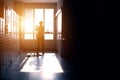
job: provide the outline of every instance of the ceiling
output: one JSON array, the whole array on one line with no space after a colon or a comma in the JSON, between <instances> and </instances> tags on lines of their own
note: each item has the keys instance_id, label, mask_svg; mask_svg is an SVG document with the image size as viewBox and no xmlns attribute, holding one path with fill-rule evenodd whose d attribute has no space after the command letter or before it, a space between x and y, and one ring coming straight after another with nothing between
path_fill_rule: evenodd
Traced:
<instances>
[{"instance_id":1,"label":"ceiling","mask_svg":"<svg viewBox=\"0 0 120 80\"><path fill-rule=\"evenodd\" d=\"M13 0L16 1L21 1L25 3L57 3L59 1L57 0Z\"/></svg>"}]
</instances>

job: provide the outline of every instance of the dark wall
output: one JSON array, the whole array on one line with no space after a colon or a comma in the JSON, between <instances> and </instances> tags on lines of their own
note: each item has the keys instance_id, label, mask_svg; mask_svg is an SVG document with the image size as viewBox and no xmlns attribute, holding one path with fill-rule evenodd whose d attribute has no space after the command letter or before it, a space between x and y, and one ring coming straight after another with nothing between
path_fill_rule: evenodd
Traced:
<instances>
[{"instance_id":1,"label":"dark wall","mask_svg":"<svg viewBox=\"0 0 120 80\"><path fill-rule=\"evenodd\" d=\"M79 2L76 0L72 1L68 1L64 0L63 2L62 13L62 37L66 39L63 42L63 43L66 47L64 48L70 48L65 50L66 51L67 51L65 55L68 53L71 54L71 58L74 54L76 58L76 55L80 55L76 53L72 53L75 51L80 51L80 48L86 49L93 50L92 47L95 48L96 48L95 46L101 42L100 39L101 35L100 37L101 31L103 31L102 29L103 25L104 27L103 20L104 22L103 15L104 10L101 8L105 7L103 5L103 3L99 3L99 9L98 7L97 5L96 7L96 2L88 1L79 1ZM98 13L99 15L99 16L95 14ZM99 14L98 11L98 9L99 10ZM98 39L98 43L97 41ZM65 45L64 43L65 41Z\"/></svg>"},{"instance_id":2,"label":"dark wall","mask_svg":"<svg viewBox=\"0 0 120 80\"><path fill-rule=\"evenodd\" d=\"M100 61L102 56L104 56L104 38L103 40L104 34L104 18L103 14L104 14L103 2L97 3L95 2L97 1L83 0L63 0L62 15L62 37L66 39L62 42L62 53L61 53L63 58L67 60L72 62L74 65L75 63L74 68L75 74L78 75L79 78L82 78L79 80L93 79L98 79L99 77L98 73L99 75L101 72L102 68L100 68L101 64ZM95 4L99 4L99 6L97 5Z\"/></svg>"},{"instance_id":3,"label":"dark wall","mask_svg":"<svg viewBox=\"0 0 120 80\"><path fill-rule=\"evenodd\" d=\"M96 0L96 16L104 15L104 1L100 0Z\"/></svg>"}]
</instances>

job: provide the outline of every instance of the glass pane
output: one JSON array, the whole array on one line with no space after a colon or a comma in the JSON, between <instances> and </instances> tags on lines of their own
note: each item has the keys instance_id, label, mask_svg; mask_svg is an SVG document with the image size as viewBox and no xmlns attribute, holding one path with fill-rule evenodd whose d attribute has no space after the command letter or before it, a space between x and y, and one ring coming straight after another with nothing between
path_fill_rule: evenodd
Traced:
<instances>
[{"instance_id":1,"label":"glass pane","mask_svg":"<svg viewBox=\"0 0 120 80\"><path fill-rule=\"evenodd\" d=\"M53 10L54 9L45 9L45 32L53 32L53 12L54 14Z\"/></svg>"},{"instance_id":2,"label":"glass pane","mask_svg":"<svg viewBox=\"0 0 120 80\"><path fill-rule=\"evenodd\" d=\"M54 21L53 17L54 19L54 9L45 9L45 32L52 33L54 32L53 23L54 25L53 21ZM53 39L53 34L45 34L45 39Z\"/></svg>"},{"instance_id":3,"label":"glass pane","mask_svg":"<svg viewBox=\"0 0 120 80\"><path fill-rule=\"evenodd\" d=\"M25 34L24 39L33 39L33 34Z\"/></svg>"},{"instance_id":4,"label":"glass pane","mask_svg":"<svg viewBox=\"0 0 120 80\"><path fill-rule=\"evenodd\" d=\"M49 32L51 34L45 34L45 39L53 39L54 28L53 23L54 25L53 21L54 23L54 9L25 9L24 26L25 35L25 39L36 39L36 32L35 27L39 25L39 21L43 21L44 22L44 26L45 28L44 27L45 32ZM28 33L32 33L33 34L28 34ZM33 10L35 10L35 14L34 11Z\"/></svg>"},{"instance_id":5,"label":"glass pane","mask_svg":"<svg viewBox=\"0 0 120 80\"><path fill-rule=\"evenodd\" d=\"M53 34L45 34L44 37L45 35L44 39L47 40L53 40ZM36 39L36 34L34 34L34 39ZM31 39L32 39L32 38L31 37Z\"/></svg>"},{"instance_id":6,"label":"glass pane","mask_svg":"<svg viewBox=\"0 0 120 80\"><path fill-rule=\"evenodd\" d=\"M11 13L11 9L8 9L8 32L12 32L11 27L11 21L12 23L11 16L12 18Z\"/></svg>"},{"instance_id":7,"label":"glass pane","mask_svg":"<svg viewBox=\"0 0 120 80\"><path fill-rule=\"evenodd\" d=\"M58 16L57 24L58 28L58 32L61 33L62 25L62 14L61 12Z\"/></svg>"},{"instance_id":8,"label":"glass pane","mask_svg":"<svg viewBox=\"0 0 120 80\"><path fill-rule=\"evenodd\" d=\"M53 34L45 34L45 40L53 40Z\"/></svg>"},{"instance_id":9,"label":"glass pane","mask_svg":"<svg viewBox=\"0 0 120 80\"><path fill-rule=\"evenodd\" d=\"M62 26L62 12L60 12L57 17L57 39L60 40L61 40L61 36Z\"/></svg>"},{"instance_id":10,"label":"glass pane","mask_svg":"<svg viewBox=\"0 0 120 80\"><path fill-rule=\"evenodd\" d=\"M39 25L39 21L43 21L43 9L35 9L35 26L38 26Z\"/></svg>"},{"instance_id":11,"label":"glass pane","mask_svg":"<svg viewBox=\"0 0 120 80\"><path fill-rule=\"evenodd\" d=\"M25 14L24 27L25 33L28 32L33 32L33 9L25 9Z\"/></svg>"}]
</instances>

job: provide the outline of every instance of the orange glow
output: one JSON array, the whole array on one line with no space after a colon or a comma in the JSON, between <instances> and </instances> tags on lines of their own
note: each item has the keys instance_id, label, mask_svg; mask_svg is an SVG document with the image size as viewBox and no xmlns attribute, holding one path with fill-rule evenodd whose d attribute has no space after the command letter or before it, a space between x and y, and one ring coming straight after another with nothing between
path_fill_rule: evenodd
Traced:
<instances>
[{"instance_id":1,"label":"orange glow","mask_svg":"<svg viewBox=\"0 0 120 80\"><path fill-rule=\"evenodd\" d=\"M33 25L29 20L29 19L25 21L24 22L24 26L25 32L29 32L33 31L33 26L31 25Z\"/></svg>"}]
</instances>

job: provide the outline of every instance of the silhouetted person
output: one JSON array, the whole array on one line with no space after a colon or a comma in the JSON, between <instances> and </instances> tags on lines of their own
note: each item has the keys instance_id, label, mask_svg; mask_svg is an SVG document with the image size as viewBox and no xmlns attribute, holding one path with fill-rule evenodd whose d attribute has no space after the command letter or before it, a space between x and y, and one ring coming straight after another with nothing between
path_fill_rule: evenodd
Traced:
<instances>
[{"instance_id":1,"label":"silhouetted person","mask_svg":"<svg viewBox=\"0 0 120 80\"><path fill-rule=\"evenodd\" d=\"M37 56L39 52L41 50L43 56L44 54L44 31L43 22L41 21L40 20L39 25L36 30L37 30Z\"/></svg>"}]
</instances>

